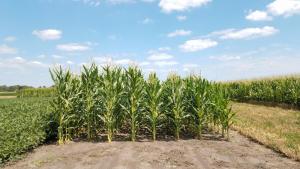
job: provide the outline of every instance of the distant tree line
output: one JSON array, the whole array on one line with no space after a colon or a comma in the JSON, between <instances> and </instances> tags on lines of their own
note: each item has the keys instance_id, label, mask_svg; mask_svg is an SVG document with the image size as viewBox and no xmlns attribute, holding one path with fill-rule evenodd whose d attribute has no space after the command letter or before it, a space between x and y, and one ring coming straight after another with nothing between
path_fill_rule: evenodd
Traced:
<instances>
[{"instance_id":1,"label":"distant tree line","mask_svg":"<svg viewBox=\"0 0 300 169\"><path fill-rule=\"evenodd\" d=\"M4 85L0 85L0 92L15 92L19 90L31 88L35 88L31 86L21 85L16 85L10 86ZM41 87L37 87L40 88L46 88L46 86L39 86Z\"/></svg>"}]
</instances>

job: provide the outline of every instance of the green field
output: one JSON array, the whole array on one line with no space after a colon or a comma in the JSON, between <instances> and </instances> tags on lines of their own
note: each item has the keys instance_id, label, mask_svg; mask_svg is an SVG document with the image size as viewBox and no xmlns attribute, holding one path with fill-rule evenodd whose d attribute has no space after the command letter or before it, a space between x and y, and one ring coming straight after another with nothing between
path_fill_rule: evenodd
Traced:
<instances>
[{"instance_id":1,"label":"green field","mask_svg":"<svg viewBox=\"0 0 300 169\"><path fill-rule=\"evenodd\" d=\"M262 103L269 102L282 103L297 105L299 101L299 79L292 77L278 79L273 79L224 83L216 83L197 76L191 76L183 78L173 73L163 82L153 72L147 79L142 75L141 70L134 67L126 69L114 67L99 68L93 65L89 67L84 67L84 71L80 75L74 74L68 70L56 69L52 71L52 77L55 84L53 88L25 89L18 92L19 98L6 99L9 97L16 97L16 92L0 92L0 119L0 163L15 159L29 150L43 143L48 139L55 138L60 145L78 138L90 141L99 141L99 139L110 142L115 140L115 135L121 132L134 142L142 135L149 137L155 141L157 137L163 138L167 136L176 140L186 136L201 139L204 131L213 133L228 139L228 128L235 122L232 128L253 139L275 150L300 161L300 111L233 102L231 110L230 99L244 102L253 100Z\"/></svg>"},{"instance_id":2,"label":"green field","mask_svg":"<svg viewBox=\"0 0 300 169\"><path fill-rule=\"evenodd\" d=\"M48 138L52 135L50 127L51 125L51 118L49 108L49 99L31 98L25 99L1 99L0 102L0 152L0 164L8 160L17 158L21 154L41 144Z\"/></svg>"}]
</instances>

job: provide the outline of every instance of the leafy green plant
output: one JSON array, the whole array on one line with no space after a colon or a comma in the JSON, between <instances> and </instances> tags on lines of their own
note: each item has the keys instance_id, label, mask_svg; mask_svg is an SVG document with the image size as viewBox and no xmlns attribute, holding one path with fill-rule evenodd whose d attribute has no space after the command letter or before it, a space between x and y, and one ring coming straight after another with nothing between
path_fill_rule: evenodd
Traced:
<instances>
[{"instance_id":1,"label":"leafy green plant","mask_svg":"<svg viewBox=\"0 0 300 169\"><path fill-rule=\"evenodd\" d=\"M186 82L191 92L191 99L189 100L192 104L193 118L194 119L197 131L198 138L200 139L201 137L202 130L205 124L206 122L207 124L209 114L208 113L208 107L210 106L211 102L209 95L210 89L210 85L208 81L207 80L197 76L190 76Z\"/></svg>"},{"instance_id":2,"label":"leafy green plant","mask_svg":"<svg viewBox=\"0 0 300 169\"><path fill-rule=\"evenodd\" d=\"M170 92L168 97L170 106L171 106L171 110L170 119L172 120L174 127L175 132L175 136L177 140L180 138L180 134L181 130L184 126L183 127L183 123L184 119L189 115L183 110L185 110L184 103L184 92L183 94L184 87L183 82L179 76L174 74L173 74L169 76L166 83L168 88L169 88L169 92Z\"/></svg>"},{"instance_id":3,"label":"leafy green plant","mask_svg":"<svg viewBox=\"0 0 300 169\"><path fill-rule=\"evenodd\" d=\"M158 123L160 118L163 116L162 111L162 106L163 102L162 97L162 84L161 86L160 81L157 77L155 73L150 73L149 76L146 86L146 111L147 109L146 117L149 122L150 122L152 134L152 137L154 141L156 140L157 130Z\"/></svg>"},{"instance_id":4,"label":"leafy green plant","mask_svg":"<svg viewBox=\"0 0 300 169\"><path fill-rule=\"evenodd\" d=\"M56 124L53 124L52 118L52 114L50 110L49 99L47 98L27 98L25 99L1 99L0 102L0 165L8 160L16 158L21 154L43 143L46 139L50 139L56 131L55 130Z\"/></svg>"},{"instance_id":5,"label":"leafy green plant","mask_svg":"<svg viewBox=\"0 0 300 169\"><path fill-rule=\"evenodd\" d=\"M124 84L122 83L124 79L124 76L121 68L115 67L110 67L108 66L103 68L103 71L100 77L99 86L101 86L99 89L99 96L102 106L101 111L98 115L104 124L107 135L108 142L111 142L113 138L114 132L116 131L118 124L121 120L123 115L121 109L121 103L122 95L124 94L123 87L124 89Z\"/></svg>"},{"instance_id":6,"label":"leafy green plant","mask_svg":"<svg viewBox=\"0 0 300 169\"><path fill-rule=\"evenodd\" d=\"M141 70L136 68L137 67L129 67L127 71L126 72L126 83L125 87L126 95L126 100L125 105L123 105L124 110L125 110L127 115L130 122L131 132L131 140L134 141L136 140L136 136L142 116L142 114L144 110L144 104L143 106L144 100L144 94L145 96L144 87L145 84Z\"/></svg>"}]
</instances>

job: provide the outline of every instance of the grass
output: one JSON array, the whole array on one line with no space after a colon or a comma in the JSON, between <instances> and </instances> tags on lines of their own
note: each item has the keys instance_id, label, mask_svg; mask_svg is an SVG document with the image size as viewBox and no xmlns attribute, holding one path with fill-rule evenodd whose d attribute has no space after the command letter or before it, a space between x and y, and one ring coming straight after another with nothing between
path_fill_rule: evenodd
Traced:
<instances>
[{"instance_id":1,"label":"grass","mask_svg":"<svg viewBox=\"0 0 300 169\"><path fill-rule=\"evenodd\" d=\"M232 103L232 108L235 113L236 111L236 122L232 127L236 130L243 134L277 151L281 152L287 156L300 161L300 111L297 110L285 109L277 107L269 107L260 105L256 105L244 103Z\"/></svg>"}]
</instances>

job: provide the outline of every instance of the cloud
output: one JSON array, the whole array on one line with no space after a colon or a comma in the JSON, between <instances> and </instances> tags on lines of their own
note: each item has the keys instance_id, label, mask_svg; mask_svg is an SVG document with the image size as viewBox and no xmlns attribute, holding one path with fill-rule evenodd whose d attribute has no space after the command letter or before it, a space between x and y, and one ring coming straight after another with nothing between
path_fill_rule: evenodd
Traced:
<instances>
[{"instance_id":1,"label":"cloud","mask_svg":"<svg viewBox=\"0 0 300 169\"><path fill-rule=\"evenodd\" d=\"M155 53L151 55L146 59L153 61L155 61L168 60L173 58L173 56L166 53Z\"/></svg>"},{"instance_id":2,"label":"cloud","mask_svg":"<svg viewBox=\"0 0 300 169\"><path fill-rule=\"evenodd\" d=\"M35 30L31 33L34 35L43 40L56 40L60 39L62 35L62 31L54 29L47 29L43 30Z\"/></svg>"},{"instance_id":3,"label":"cloud","mask_svg":"<svg viewBox=\"0 0 300 169\"><path fill-rule=\"evenodd\" d=\"M98 57L94 57L93 60L98 64L102 66L107 65L120 65L124 66L129 65L138 65L139 63L132 60L128 58L118 59L114 59L110 56L102 56Z\"/></svg>"},{"instance_id":4,"label":"cloud","mask_svg":"<svg viewBox=\"0 0 300 169\"><path fill-rule=\"evenodd\" d=\"M74 62L69 60L70 61L65 62L69 65L73 65L74 63Z\"/></svg>"},{"instance_id":5,"label":"cloud","mask_svg":"<svg viewBox=\"0 0 300 169\"><path fill-rule=\"evenodd\" d=\"M139 63L137 63L141 66L146 66L150 65L150 62L144 61Z\"/></svg>"},{"instance_id":6,"label":"cloud","mask_svg":"<svg viewBox=\"0 0 300 169\"><path fill-rule=\"evenodd\" d=\"M132 64L135 62L129 59L120 59L118 60L114 60L114 63L118 65L127 65Z\"/></svg>"},{"instance_id":7,"label":"cloud","mask_svg":"<svg viewBox=\"0 0 300 169\"><path fill-rule=\"evenodd\" d=\"M141 23L144 24L149 24L155 22L150 18L144 18L144 21L143 19Z\"/></svg>"},{"instance_id":8,"label":"cloud","mask_svg":"<svg viewBox=\"0 0 300 169\"><path fill-rule=\"evenodd\" d=\"M213 60L224 61L228 61L239 60L242 58L239 56L233 56L227 55L223 55L221 56L210 56L209 58Z\"/></svg>"},{"instance_id":9,"label":"cloud","mask_svg":"<svg viewBox=\"0 0 300 169\"><path fill-rule=\"evenodd\" d=\"M300 1L298 0L275 0L267 6L267 11L275 16L291 16L295 14L300 14Z\"/></svg>"},{"instance_id":10,"label":"cloud","mask_svg":"<svg viewBox=\"0 0 300 169\"><path fill-rule=\"evenodd\" d=\"M272 17L269 16L267 12L263 11L255 10L257 11L250 11L249 14L245 17L247 20L256 21L268 21L272 20Z\"/></svg>"},{"instance_id":11,"label":"cloud","mask_svg":"<svg viewBox=\"0 0 300 169\"><path fill-rule=\"evenodd\" d=\"M185 52L194 52L202 50L213 47L218 45L218 42L208 39L197 39L195 40L189 40L187 41L183 44L179 46L180 49Z\"/></svg>"},{"instance_id":12,"label":"cloud","mask_svg":"<svg viewBox=\"0 0 300 169\"><path fill-rule=\"evenodd\" d=\"M4 44L5 45L0 45L0 54L17 54L18 52L19 51L15 48L10 47Z\"/></svg>"},{"instance_id":13,"label":"cloud","mask_svg":"<svg viewBox=\"0 0 300 169\"><path fill-rule=\"evenodd\" d=\"M199 70L199 68L200 66L196 64L184 64L183 66L183 70L187 72L192 72L198 70Z\"/></svg>"},{"instance_id":14,"label":"cloud","mask_svg":"<svg viewBox=\"0 0 300 169\"><path fill-rule=\"evenodd\" d=\"M57 49L62 51L71 52L79 52L86 51L90 49L90 47L86 45L75 43L70 43L66 44L61 44L56 46Z\"/></svg>"},{"instance_id":15,"label":"cloud","mask_svg":"<svg viewBox=\"0 0 300 169\"><path fill-rule=\"evenodd\" d=\"M7 42L14 42L16 39L16 37L12 36L8 36L4 38L4 41Z\"/></svg>"},{"instance_id":16,"label":"cloud","mask_svg":"<svg viewBox=\"0 0 300 169\"><path fill-rule=\"evenodd\" d=\"M260 37L264 37L273 35L280 31L275 28L270 26L264 26L266 27L258 28L247 28L240 30L233 30L225 33L219 38L224 39L251 39Z\"/></svg>"},{"instance_id":17,"label":"cloud","mask_svg":"<svg viewBox=\"0 0 300 169\"><path fill-rule=\"evenodd\" d=\"M154 65L161 66L159 67L168 66L172 66L180 64L179 63L175 61L158 61L154 62Z\"/></svg>"},{"instance_id":18,"label":"cloud","mask_svg":"<svg viewBox=\"0 0 300 169\"><path fill-rule=\"evenodd\" d=\"M189 30L185 30L181 29L179 30L175 30L175 31L168 34L167 36L171 38L171 37L182 36L187 36L191 34L192 32Z\"/></svg>"},{"instance_id":19,"label":"cloud","mask_svg":"<svg viewBox=\"0 0 300 169\"><path fill-rule=\"evenodd\" d=\"M188 18L186 16L182 15L176 17L178 21L184 21Z\"/></svg>"},{"instance_id":20,"label":"cloud","mask_svg":"<svg viewBox=\"0 0 300 169\"><path fill-rule=\"evenodd\" d=\"M300 1L298 0L274 0L274 1L267 5L266 9L265 11L261 11L257 10L253 12L250 12L246 17L246 19L254 21L261 21L272 20L272 17L268 15L279 16L281 16L288 17L296 14L300 14Z\"/></svg>"},{"instance_id":21,"label":"cloud","mask_svg":"<svg viewBox=\"0 0 300 169\"><path fill-rule=\"evenodd\" d=\"M60 59L64 57L60 55L54 55L56 54L52 55L52 57L56 59Z\"/></svg>"},{"instance_id":22,"label":"cloud","mask_svg":"<svg viewBox=\"0 0 300 169\"><path fill-rule=\"evenodd\" d=\"M159 6L164 12L169 13L173 11L185 11L191 8L200 7L208 3L213 0L160 0L159 5Z\"/></svg>"},{"instance_id":23,"label":"cloud","mask_svg":"<svg viewBox=\"0 0 300 169\"><path fill-rule=\"evenodd\" d=\"M172 49L169 47L160 47L159 46L158 51L162 52L169 51Z\"/></svg>"},{"instance_id":24,"label":"cloud","mask_svg":"<svg viewBox=\"0 0 300 169\"><path fill-rule=\"evenodd\" d=\"M20 69L36 67L49 67L49 65L43 63L38 61L33 61L27 60L22 57L13 57L15 58L11 58L3 60L2 61L2 65L1 63L0 68L13 68Z\"/></svg>"}]
</instances>

